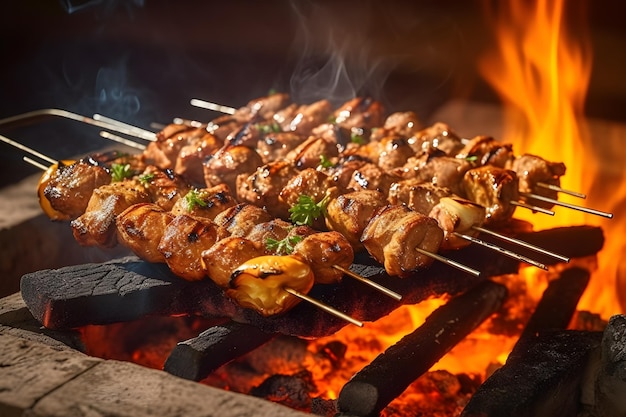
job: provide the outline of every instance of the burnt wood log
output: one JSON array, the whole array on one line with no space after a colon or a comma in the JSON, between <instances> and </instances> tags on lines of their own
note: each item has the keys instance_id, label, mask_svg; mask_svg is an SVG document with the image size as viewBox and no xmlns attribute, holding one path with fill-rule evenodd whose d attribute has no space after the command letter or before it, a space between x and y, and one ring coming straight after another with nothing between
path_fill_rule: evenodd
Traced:
<instances>
[{"instance_id":1,"label":"burnt wood log","mask_svg":"<svg viewBox=\"0 0 626 417\"><path fill-rule=\"evenodd\" d=\"M272 339L275 335L266 333L254 326L230 321L214 326L204 331L197 337L178 343L168 357L164 365L164 370L169 373L190 380L199 381L205 378L212 372L221 366L240 356L245 354L262 345Z\"/></svg>"},{"instance_id":2,"label":"burnt wood log","mask_svg":"<svg viewBox=\"0 0 626 417\"><path fill-rule=\"evenodd\" d=\"M591 336L581 333L569 333L565 331L571 320L580 299L588 284L590 275L584 268L573 267L564 270L557 279L550 282L504 366L497 371L481 385L463 411L462 417L530 416L541 415L575 415L579 405L577 391L580 386L587 356L597 344L598 335ZM572 344L572 358L567 358L568 342ZM537 352L550 343L555 345L541 354ZM551 333L547 336L539 336L543 333L559 331L563 333ZM563 406L560 410L559 400L563 400ZM556 401L550 395L557 397Z\"/></svg>"},{"instance_id":3,"label":"burnt wood log","mask_svg":"<svg viewBox=\"0 0 626 417\"><path fill-rule=\"evenodd\" d=\"M536 337L529 337L520 340L504 366L497 370L481 386L472 397L462 412L460 417L508 417L577 416L580 409L579 395L584 371L589 357L600 344L602 333L598 332L564 330L544 331Z\"/></svg>"},{"instance_id":4,"label":"burnt wood log","mask_svg":"<svg viewBox=\"0 0 626 417\"><path fill-rule=\"evenodd\" d=\"M500 308L507 294L507 290L503 285L488 281L484 281L463 294L452 299L443 306L434 311L418 329L402 338L399 342L389 348L351 378L341 390L338 400L338 409L341 415L352 416L376 416L395 398L489 316Z\"/></svg>"},{"instance_id":5,"label":"burnt wood log","mask_svg":"<svg viewBox=\"0 0 626 417\"><path fill-rule=\"evenodd\" d=\"M165 265L145 263L134 256L105 263L71 266L58 269L39 271L22 276L21 291L24 301L35 318L48 328L59 329L73 328L91 324L106 324L133 320L148 315L199 315L207 317L227 317L239 322L253 324L268 333L281 333L306 337L318 337L331 334L346 325L345 321L304 302L283 315L266 318L251 310L239 308L209 279L191 283L173 275ZM403 279L386 275L384 269L365 254L360 254L351 268L356 272L404 295L400 302L385 296L355 280L345 277L340 284L314 286L309 295L359 320L374 321L396 309L401 304L414 304L432 296L459 293L490 276L517 272L519 262L476 245L448 254L450 258L481 271L480 278L469 275L436 261L428 270L415 272L414 276ZM576 242L559 248L560 253L569 257L574 252L585 256L597 253L604 243L601 228L587 226L543 230L518 237L553 250L557 242ZM553 258L545 263L556 263Z\"/></svg>"},{"instance_id":6,"label":"burnt wood log","mask_svg":"<svg viewBox=\"0 0 626 417\"><path fill-rule=\"evenodd\" d=\"M610 318L607 326L604 330L600 354L599 366L595 382L593 411L592 415L607 417L617 417L626 416L626 315L615 315Z\"/></svg>"},{"instance_id":7,"label":"burnt wood log","mask_svg":"<svg viewBox=\"0 0 626 417\"><path fill-rule=\"evenodd\" d=\"M574 267L565 270L560 274L559 278L552 280L548 285L534 311L521 334L520 339L534 336L543 330L556 329L566 329L570 322L576 310L576 307L586 288L589 282L590 274L586 269Z\"/></svg>"}]
</instances>

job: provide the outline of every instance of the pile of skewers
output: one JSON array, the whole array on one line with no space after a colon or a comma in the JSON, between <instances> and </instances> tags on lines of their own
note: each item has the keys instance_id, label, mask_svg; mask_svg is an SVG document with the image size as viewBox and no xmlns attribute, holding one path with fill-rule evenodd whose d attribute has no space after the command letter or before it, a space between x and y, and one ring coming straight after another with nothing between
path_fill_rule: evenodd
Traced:
<instances>
[{"instance_id":1,"label":"pile of skewers","mask_svg":"<svg viewBox=\"0 0 626 417\"><path fill-rule=\"evenodd\" d=\"M412 111L386 115L379 101L357 97L334 110L326 99L307 105L293 104L287 94L275 93L252 101L238 109L218 107L228 114L206 123L181 120L164 127L156 134L111 120L83 119L150 142L146 145L104 131L102 135L142 150L134 155L111 152L86 157L76 161L57 161L33 151L34 155L49 162L37 188L42 209L52 220L69 221L75 238L81 245L110 247L122 243L147 262L166 263L174 274L189 281L211 278L238 304L267 316L283 313L305 299L353 323L361 323L307 296L314 284L336 284L348 275L398 300L402 296L349 270L356 252L364 250L393 276L412 277L436 260L476 276L480 273L443 255L474 243L546 270L546 265L477 238L483 232L566 262L570 259L494 231L510 221L517 207L548 214L555 203L611 218L610 214L559 202L557 193L562 192L584 197L575 192L561 189L559 179L565 172L565 166L534 155L515 155L511 146L484 135L464 140L443 123L425 127ZM4 142L20 145L2 136Z\"/></svg>"}]
</instances>

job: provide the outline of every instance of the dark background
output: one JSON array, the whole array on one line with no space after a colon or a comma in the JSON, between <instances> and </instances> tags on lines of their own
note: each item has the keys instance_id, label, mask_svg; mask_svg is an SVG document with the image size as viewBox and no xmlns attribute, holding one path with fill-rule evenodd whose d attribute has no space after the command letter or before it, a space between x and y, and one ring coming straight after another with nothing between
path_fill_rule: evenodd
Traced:
<instances>
[{"instance_id":1,"label":"dark background","mask_svg":"<svg viewBox=\"0 0 626 417\"><path fill-rule=\"evenodd\" d=\"M153 122L167 123L177 116L208 121L218 114L189 106L190 98L200 98L236 107L273 89L290 92L296 101L308 102L321 96L333 98L337 104L355 94L369 94L382 101L389 111L414 109L425 121L441 104L455 98L498 103L497 96L478 77L475 59L494 42L479 1L279 1L95 0L4 1L0 22L3 61L0 67L0 119L36 109L59 108L90 116L96 112L146 128ZM626 104L624 7L621 1L590 1L582 18L578 11L583 2L572 0L566 2L572 11L573 31L583 33L588 23L594 55L593 72L585 111L589 116L622 122L626 121ZM0 133L57 158L73 156L110 145L98 136L98 129L67 120L51 119L38 124L9 129L0 125ZM21 160L24 153L0 142L1 187L38 171Z\"/></svg>"}]
</instances>

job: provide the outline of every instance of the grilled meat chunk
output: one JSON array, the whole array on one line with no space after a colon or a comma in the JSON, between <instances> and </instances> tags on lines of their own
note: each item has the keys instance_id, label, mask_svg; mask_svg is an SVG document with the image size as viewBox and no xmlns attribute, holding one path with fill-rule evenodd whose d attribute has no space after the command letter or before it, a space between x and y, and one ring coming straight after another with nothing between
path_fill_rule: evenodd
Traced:
<instances>
[{"instance_id":1,"label":"grilled meat chunk","mask_svg":"<svg viewBox=\"0 0 626 417\"><path fill-rule=\"evenodd\" d=\"M436 149L448 156L454 156L465 146L460 138L446 123L438 122L418 132L409 138L409 142L413 148L416 154L423 152L431 153Z\"/></svg>"},{"instance_id":2,"label":"grilled meat chunk","mask_svg":"<svg viewBox=\"0 0 626 417\"><path fill-rule=\"evenodd\" d=\"M405 206L388 205L378 210L368 224L363 233L361 241L370 254L380 263L384 265L386 272L390 275L405 277L409 276L412 272L429 266L433 259L415 249L419 249L434 253L438 252L444 236L443 231L434 219L411 210Z\"/></svg>"},{"instance_id":3,"label":"grilled meat chunk","mask_svg":"<svg viewBox=\"0 0 626 417\"><path fill-rule=\"evenodd\" d=\"M258 244L248 239L241 237L229 236L218 241L209 248L202 252L200 260L203 270L209 278L221 287L226 288L230 285L230 279L234 270L246 261L253 258L264 255L264 249Z\"/></svg>"},{"instance_id":4,"label":"grilled meat chunk","mask_svg":"<svg viewBox=\"0 0 626 417\"><path fill-rule=\"evenodd\" d=\"M219 226L224 228L230 235L238 237L244 237L248 235L257 224L268 222L274 218L264 209L251 204L241 203L224 210L215 217L214 222Z\"/></svg>"},{"instance_id":5,"label":"grilled meat chunk","mask_svg":"<svg viewBox=\"0 0 626 417\"><path fill-rule=\"evenodd\" d=\"M202 186L205 184L203 164L207 159L221 148L224 142L215 135L207 132L202 137L192 140L189 144L182 147L177 157L174 170L176 174L183 177L192 184L198 186Z\"/></svg>"},{"instance_id":6,"label":"grilled meat chunk","mask_svg":"<svg viewBox=\"0 0 626 417\"><path fill-rule=\"evenodd\" d=\"M171 221L164 230L163 235L158 247L171 271L176 275L188 281L195 281L207 278L201 264L201 255L203 251L211 247L219 240L228 234L207 218L196 217L180 214Z\"/></svg>"},{"instance_id":7,"label":"grilled meat chunk","mask_svg":"<svg viewBox=\"0 0 626 417\"><path fill-rule=\"evenodd\" d=\"M281 115L282 122L279 123L283 131L288 132L294 132L301 135L306 136L310 135L313 128L323 123L327 122L332 113L332 106L328 100L323 99L307 105L302 105L296 108L291 108L289 114L285 113Z\"/></svg>"},{"instance_id":8,"label":"grilled meat chunk","mask_svg":"<svg viewBox=\"0 0 626 417\"><path fill-rule=\"evenodd\" d=\"M268 248L268 241L279 241L283 240L288 236L290 231L293 227L292 223L276 218L266 222L257 224L252 229L249 234L245 237L254 242L257 242L268 253L274 252Z\"/></svg>"},{"instance_id":9,"label":"grilled meat chunk","mask_svg":"<svg viewBox=\"0 0 626 417\"><path fill-rule=\"evenodd\" d=\"M176 202L182 197L186 195L190 190L190 186L181 177L177 175L171 170L167 169L163 170L153 166L148 166L138 178L138 181L142 184L149 195L152 202L166 210L171 210Z\"/></svg>"},{"instance_id":10,"label":"grilled meat chunk","mask_svg":"<svg viewBox=\"0 0 626 417\"><path fill-rule=\"evenodd\" d=\"M245 146L229 146L221 149L208 159L204 165L204 176L207 187L209 187L224 183L231 190L237 190L237 176L245 174L249 175L256 171L257 167L262 166L262 161L261 157L255 150Z\"/></svg>"},{"instance_id":11,"label":"grilled meat chunk","mask_svg":"<svg viewBox=\"0 0 626 417\"><path fill-rule=\"evenodd\" d=\"M450 189L436 186L430 182L424 183L417 179L406 179L392 184L389 190L388 201L391 204L398 205L403 204L416 211L423 214L427 214L440 202L441 198L453 195Z\"/></svg>"},{"instance_id":12,"label":"grilled meat chunk","mask_svg":"<svg viewBox=\"0 0 626 417\"><path fill-rule=\"evenodd\" d=\"M298 171L292 164L286 161L282 160L263 165L257 168L253 173L248 175L244 174L240 175L237 179L237 197L240 202L245 202L263 207L271 214L276 217L285 218L289 217L288 209L290 208L279 199L280 193L288 182Z\"/></svg>"},{"instance_id":13,"label":"grilled meat chunk","mask_svg":"<svg viewBox=\"0 0 626 417\"><path fill-rule=\"evenodd\" d=\"M111 176L108 170L105 166L91 158L86 158L69 165L64 165L60 162L57 168L50 176L43 190L43 195L49 202L52 208L63 215L65 220L75 219L84 213L87 208L90 197L95 189L111 182Z\"/></svg>"},{"instance_id":14,"label":"grilled meat chunk","mask_svg":"<svg viewBox=\"0 0 626 417\"><path fill-rule=\"evenodd\" d=\"M339 195L330 201L327 206L325 219L327 227L344 235L356 251L363 247L360 240L364 230L377 209L386 205L385 196L381 192L373 190L362 190Z\"/></svg>"},{"instance_id":15,"label":"grilled meat chunk","mask_svg":"<svg viewBox=\"0 0 626 417\"><path fill-rule=\"evenodd\" d=\"M103 185L95 189L92 194L84 214L71 222L74 237L78 243L84 246L92 246L113 247L117 242L115 220L117 216L133 204L150 202L150 197L141 184L133 180L129 180Z\"/></svg>"},{"instance_id":16,"label":"grilled meat chunk","mask_svg":"<svg viewBox=\"0 0 626 417\"><path fill-rule=\"evenodd\" d=\"M456 233L471 237L476 237L479 232L473 229L473 226L481 226L485 222L486 212L485 208L468 200L458 197L442 197L440 201L427 215L437 221L440 227L444 232L444 239L441 245L441 250L459 249L469 245L472 242L460 236Z\"/></svg>"},{"instance_id":17,"label":"grilled meat chunk","mask_svg":"<svg viewBox=\"0 0 626 417\"><path fill-rule=\"evenodd\" d=\"M155 165L162 169L175 169L177 158L182 148L205 135L206 131L205 127L191 127L183 125L169 125L167 128L157 134L157 140L148 144L143 154L145 159L148 164Z\"/></svg>"},{"instance_id":18,"label":"grilled meat chunk","mask_svg":"<svg viewBox=\"0 0 626 417\"><path fill-rule=\"evenodd\" d=\"M226 209L237 204L228 187L224 183L210 188L196 189L192 189L175 203L171 210L174 215L185 214L193 216L206 218L212 220L220 213Z\"/></svg>"},{"instance_id":19,"label":"grilled meat chunk","mask_svg":"<svg viewBox=\"0 0 626 417\"><path fill-rule=\"evenodd\" d=\"M293 150L305 140L305 137L292 132L270 132L262 134L256 145L257 151L265 164L274 161L285 159L289 152Z\"/></svg>"},{"instance_id":20,"label":"grilled meat chunk","mask_svg":"<svg viewBox=\"0 0 626 417\"><path fill-rule=\"evenodd\" d=\"M538 194L553 199L558 199L558 193L545 187L538 187L537 183L543 183L551 185L560 186L560 177L565 174L566 170L565 164L548 161L538 156L528 154L524 154L515 159L511 165L511 169L516 172L519 182L519 191L525 193L531 193ZM548 209L552 208L554 204L537 200L532 200L532 204L541 207Z\"/></svg>"},{"instance_id":21,"label":"grilled meat chunk","mask_svg":"<svg viewBox=\"0 0 626 417\"><path fill-rule=\"evenodd\" d=\"M444 188L449 188L455 195L463 195L461 186L462 180L466 172L475 166L471 162L464 159L444 156L436 156L425 154L410 158L405 165L400 171L396 170L394 172L399 173L406 179L414 178L420 182L429 182L436 186Z\"/></svg>"},{"instance_id":22,"label":"grilled meat chunk","mask_svg":"<svg viewBox=\"0 0 626 417\"><path fill-rule=\"evenodd\" d=\"M365 129L369 129L381 126L384 122L384 108L381 103L368 97L357 97L346 102L334 111L334 115L335 123L340 126L349 129L355 127Z\"/></svg>"},{"instance_id":23,"label":"grilled meat chunk","mask_svg":"<svg viewBox=\"0 0 626 417\"><path fill-rule=\"evenodd\" d=\"M412 147L411 147L408 139L397 135L390 135L382 138L378 143L378 156L377 163L379 167L385 171L389 171L404 166L409 158L415 155Z\"/></svg>"},{"instance_id":24,"label":"grilled meat chunk","mask_svg":"<svg viewBox=\"0 0 626 417\"><path fill-rule=\"evenodd\" d=\"M303 142L287 154L286 160L291 161L297 169L315 168L320 165L321 156L327 159L337 158L339 154L336 143L323 137L310 136Z\"/></svg>"},{"instance_id":25,"label":"grilled meat chunk","mask_svg":"<svg viewBox=\"0 0 626 417\"><path fill-rule=\"evenodd\" d=\"M130 249L138 256L142 259L148 262L159 263L164 263L165 259L158 247L167 226L174 218L172 214L156 204L150 203L138 203L129 207L118 215L116 219L117 233L117 238L119 242Z\"/></svg>"},{"instance_id":26,"label":"grilled meat chunk","mask_svg":"<svg viewBox=\"0 0 626 417\"><path fill-rule=\"evenodd\" d=\"M376 127L372 129L371 140L374 141L378 141L387 136L399 136L404 138L408 138L412 137L423 129L424 127L418 116L412 111L406 112L395 112L386 117L383 127Z\"/></svg>"},{"instance_id":27,"label":"grilled meat chunk","mask_svg":"<svg viewBox=\"0 0 626 417\"><path fill-rule=\"evenodd\" d=\"M376 190L386 194L392 184L401 178L395 175L395 174L384 171L378 166L372 163L364 163L353 171L351 179L346 188L357 191L360 190Z\"/></svg>"},{"instance_id":28,"label":"grilled meat chunk","mask_svg":"<svg viewBox=\"0 0 626 417\"><path fill-rule=\"evenodd\" d=\"M477 167L467 171L462 181L463 195L470 200L486 208L486 224L494 224L508 221L512 216L516 207L510 201L518 201L519 197L518 191L519 187L519 182L517 176L514 171L491 166Z\"/></svg>"},{"instance_id":29,"label":"grilled meat chunk","mask_svg":"<svg viewBox=\"0 0 626 417\"><path fill-rule=\"evenodd\" d=\"M515 157L513 153L512 144L504 144L489 136L480 135L470 139L458 153L457 158L469 160L474 160L480 165L490 165L502 168L506 168L510 166Z\"/></svg>"},{"instance_id":30,"label":"grilled meat chunk","mask_svg":"<svg viewBox=\"0 0 626 417\"><path fill-rule=\"evenodd\" d=\"M343 276L343 272L337 269L336 266L348 269L354 260L354 251L348 240L340 233L334 231L309 234L297 243L294 248L292 254L303 259L311 268L314 274L316 283L328 284L340 282Z\"/></svg>"}]
</instances>

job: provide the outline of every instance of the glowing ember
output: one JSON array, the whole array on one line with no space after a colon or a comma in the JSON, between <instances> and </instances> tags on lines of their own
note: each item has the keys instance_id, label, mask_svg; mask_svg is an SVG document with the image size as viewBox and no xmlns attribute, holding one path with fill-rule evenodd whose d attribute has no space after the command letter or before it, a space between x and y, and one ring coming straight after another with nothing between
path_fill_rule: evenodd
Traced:
<instances>
[{"instance_id":1,"label":"glowing ember","mask_svg":"<svg viewBox=\"0 0 626 417\"><path fill-rule=\"evenodd\" d=\"M482 74L500 95L505 106L505 121L503 141L511 143L518 154L529 153L539 155L549 160L565 162L568 171L561 179L563 188L582 192L588 196L587 201L574 199L562 194L558 198L571 203L619 214L618 206L626 194L626 180L619 156L625 151L618 148L619 139L613 131L602 137L590 137L588 121L583 114L585 99L591 72L591 49L585 21L565 22L564 15L573 16L572 10L566 10L562 0L539 0L535 2L505 2L489 3L496 8L486 9L494 29L497 48L484 56L479 65ZM610 231L622 229L624 219L605 220L600 217L556 206L554 218L517 209L516 217L530 221L538 229L549 227L585 224L602 226L607 236L606 246L599 255L599 266L578 308L599 313L605 318L626 310L615 296L626 291L625 283L616 281L619 254L624 252L624 243L617 234ZM584 16L584 10L580 10L578 16ZM599 148L605 148L604 155Z\"/></svg>"}]
</instances>

